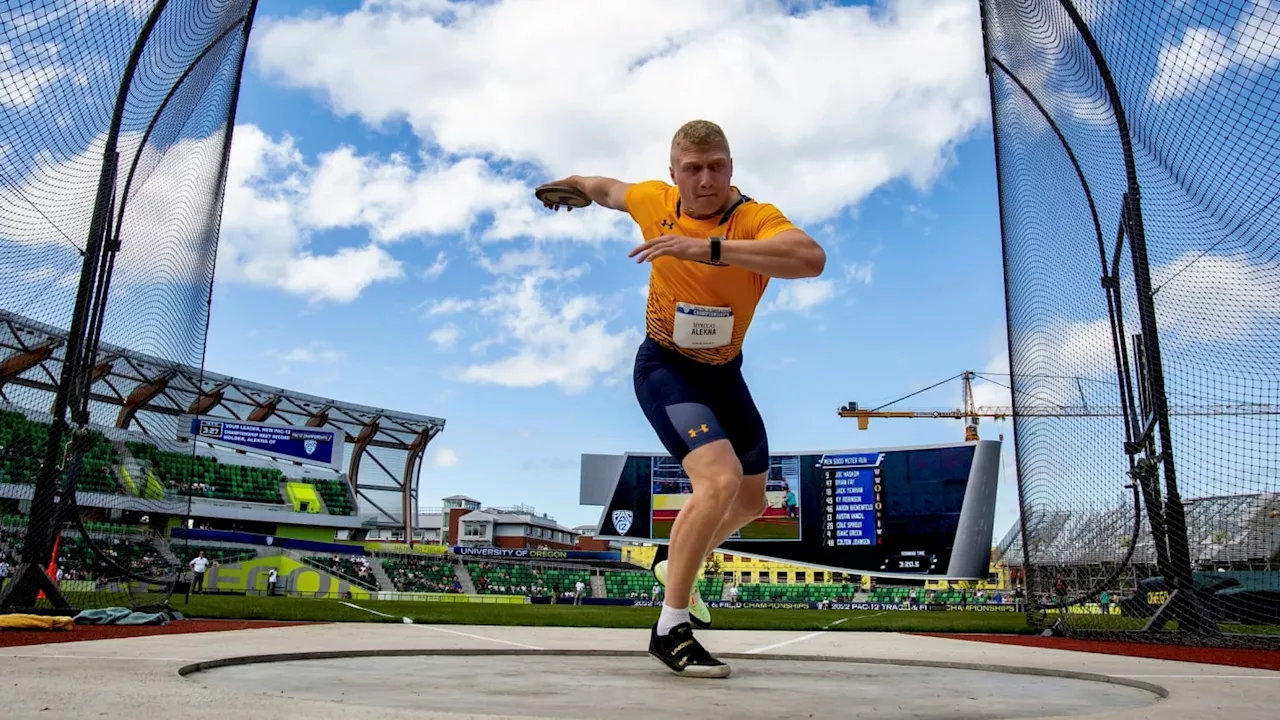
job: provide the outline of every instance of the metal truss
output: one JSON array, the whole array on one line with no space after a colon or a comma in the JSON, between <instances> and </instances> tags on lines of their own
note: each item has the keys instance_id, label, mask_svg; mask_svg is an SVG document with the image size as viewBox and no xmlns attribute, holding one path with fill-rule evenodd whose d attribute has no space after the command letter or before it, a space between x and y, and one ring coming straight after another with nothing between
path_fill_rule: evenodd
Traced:
<instances>
[{"instance_id":1,"label":"metal truss","mask_svg":"<svg viewBox=\"0 0 1280 720\"><path fill-rule=\"evenodd\" d=\"M444 429L445 419L372 407L304 394L219 374L102 343L95 358L90 398L94 424L143 433L170 445L176 440L180 416L196 414L211 417L334 429L343 432L347 479L358 499L375 511L378 525L403 525L406 542L412 542L417 512L419 478L423 456L428 444ZM67 339L67 332L0 309L0 401L47 413L56 393ZM385 493L394 493L400 502L399 510L386 508ZM12 387L25 388L20 399L11 397ZM43 408L32 405L42 399L49 404Z\"/></svg>"}]
</instances>

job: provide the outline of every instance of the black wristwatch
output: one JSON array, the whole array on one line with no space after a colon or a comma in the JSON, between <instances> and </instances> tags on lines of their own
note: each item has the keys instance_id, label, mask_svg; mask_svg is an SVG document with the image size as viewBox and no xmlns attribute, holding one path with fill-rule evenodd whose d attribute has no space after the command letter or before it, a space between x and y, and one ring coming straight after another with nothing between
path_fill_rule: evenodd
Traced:
<instances>
[{"instance_id":1,"label":"black wristwatch","mask_svg":"<svg viewBox=\"0 0 1280 720\"><path fill-rule=\"evenodd\" d=\"M715 237L710 237L710 261L713 263L720 263L721 249L721 241L725 239L723 236L717 236Z\"/></svg>"}]
</instances>

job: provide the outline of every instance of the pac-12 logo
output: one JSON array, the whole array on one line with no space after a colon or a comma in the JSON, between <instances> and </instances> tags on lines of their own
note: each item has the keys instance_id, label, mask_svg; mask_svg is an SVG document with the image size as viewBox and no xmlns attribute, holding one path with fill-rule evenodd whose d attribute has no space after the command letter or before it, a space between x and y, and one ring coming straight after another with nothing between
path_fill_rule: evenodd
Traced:
<instances>
[{"instance_id":1,"label":"pac-12 logo","mask_svg":"<svg viewBox=\"0 0 1280 720\"><path fill-rule=\"evenodd\" d=\"M307 455L311 455L315 452L318 446L318 442L313 439L308 439L304 441L303 447Z\"/></svg>"},{"instance_id":2,"label":"pac-12 logo","mask_svg":"<svg viewBox=\"0 0 1280 720\"><path fill-rule=\"evenodd\" d=\"M615 510L612 514L612 520L615 527L619 534L625 535L631 526L633 519L633 512L630 510Z\"/></svg>"}]
</instances>

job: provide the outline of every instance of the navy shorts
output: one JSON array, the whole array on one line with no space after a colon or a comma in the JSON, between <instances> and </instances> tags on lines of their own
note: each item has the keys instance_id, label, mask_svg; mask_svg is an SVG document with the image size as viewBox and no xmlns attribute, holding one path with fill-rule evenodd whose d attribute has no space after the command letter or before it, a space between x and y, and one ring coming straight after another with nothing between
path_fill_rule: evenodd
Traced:
<instances>
[{"instance_id":1,"label":"navy shorts","mask_svg":"<svg viewBox=\"0 0 1280 720\"><path fill-rule=\"evenodd\" d=\"M742 355L723 365L710 365L696 361L660 345L647 336L637 351L634 369L634 382L636 395L642 409L668 453L680 463L691 450L718 439L728 439L741 463L744 475L767 473L769 466L768 442L764 424L741 373Z\"/></svg>"}]
</instances>

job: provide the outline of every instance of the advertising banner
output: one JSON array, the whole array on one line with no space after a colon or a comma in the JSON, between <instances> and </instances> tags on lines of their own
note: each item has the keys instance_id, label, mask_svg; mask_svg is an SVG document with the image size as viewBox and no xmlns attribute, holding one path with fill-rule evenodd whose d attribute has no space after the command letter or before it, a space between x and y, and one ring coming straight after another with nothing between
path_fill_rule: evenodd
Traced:
<instances>
[{"instance_id":1,"label":"advertising banner","mask_svg":"<svg viewBox=\"0 0 1280 720\"><path fill-rule=\"evenodd\" d=\"M621 561L621 554L617 551L582 551L570 550L482 547L453 546L451 551L456 555L463 557L480 557L498 559L507 558L522 559L567 560Z\"/></svg>"}]
</instances>

